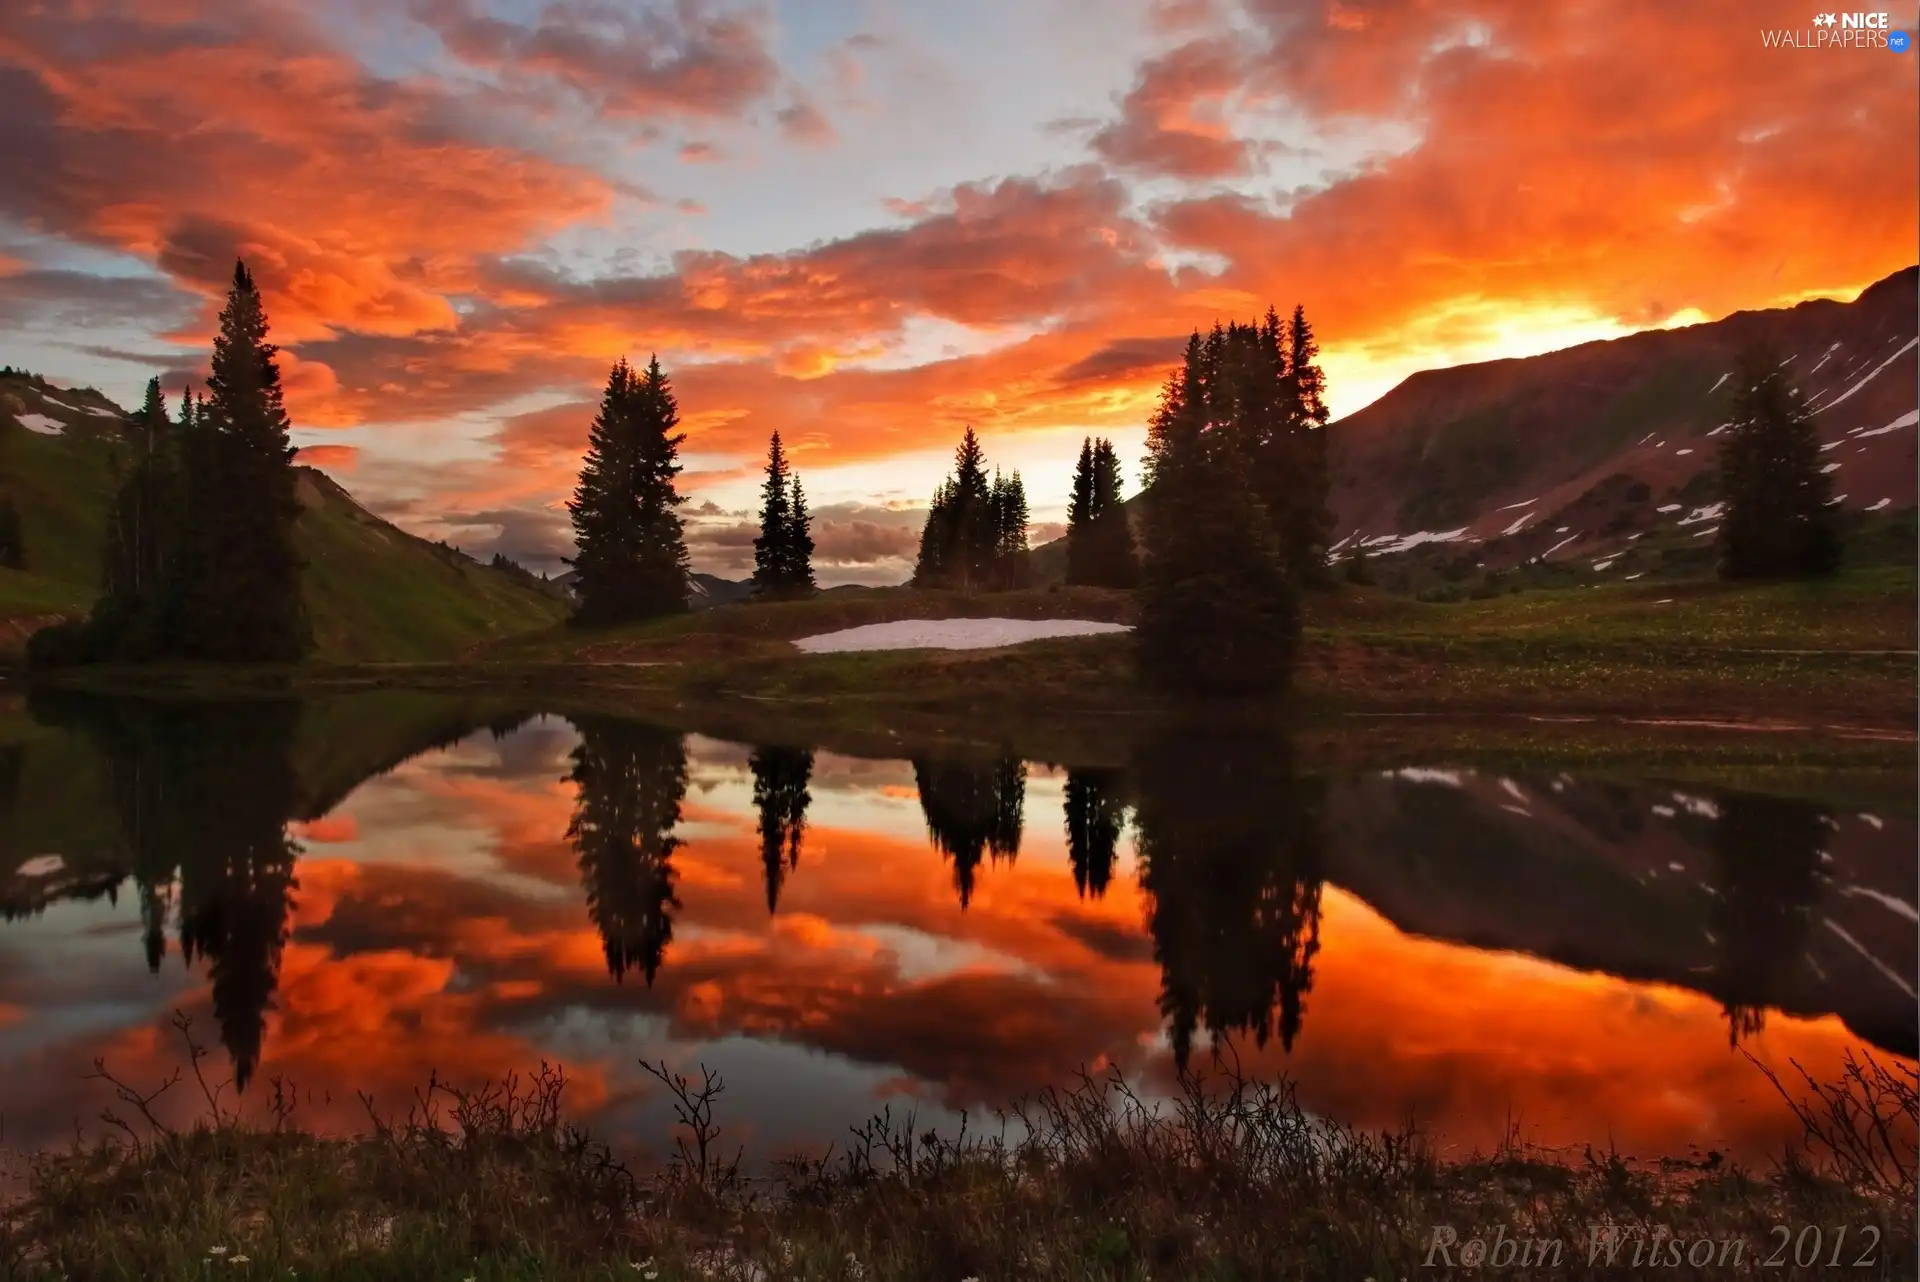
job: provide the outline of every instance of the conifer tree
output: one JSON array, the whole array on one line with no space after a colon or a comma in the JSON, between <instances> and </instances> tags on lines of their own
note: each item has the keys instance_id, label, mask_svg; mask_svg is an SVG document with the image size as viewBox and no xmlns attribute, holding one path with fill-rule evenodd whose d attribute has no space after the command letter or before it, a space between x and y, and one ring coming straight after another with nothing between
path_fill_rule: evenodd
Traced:
<instances>
[{"instance_id":1,"label":"conifer tree","mask_svg":"<svg viewBox=\"0 0 1920 1282\"><path fill-rule=\"evenodd\" d=\"M1329 502L1330 480L1327 425L1331 414L1324 400L1325 378L1317 363L1318 345L1302 306L1296 305L1287 328L1286 385L1287 420L1295 471L1291 482L1292 500L1287 506L1291 524L1286 532L1288 564L1300 586L1324 585L1330 581L1328 546L1334 521Z\"/></svg>"},{"instance_id":2,"label":"conifer tree","mask_svg":"<svg viewBox=\"0 0 1920 1282\"><path fill-rule=\"evenodd\" d=\"M1134 635L1144 678L1160 688L1195 693L1248 693L1281 689L1289 678L1300 629L1296 590L1283 560L1280 535L1249 479L1247 439L1260 427L1258 392L1265 382L1247 379L1244 332L1229 333L1217 326L1205 340L1193 333L1181 367L1171 376L1150 426L1139 621Z\"/></svg>"},{"instance_id":3,"label":"conifer tree","mask_svg":"<svg viewBox=\"0 0 1920 1282\"><path fill-rule=\"evenodd\" d=\"M103 596L94 609L108 646L132 657L146 649L145 639L136 642L131 635L153 619L168 561L169 528L177 506L172 489L174 482L174 428L168 417L158 378L149 382L143 405L129 422L126 438L133 460L110 509L102 578ZM191 411L183 393L183 414Z\"/></svg>"},{"instance_id":4,"label":"conifer tree","mask_svg":"<svg viewBox=\"0 0 1920 1282\"><path fill-rule=\"evenodd\" d=\"M1094 513L1089 534L1092 548L1093 582L1110 588L1131 588L1137 580L1138 569L1131 524L1121 501L1122 479L1118 457L1111 440L1100 438L1094 442L1092 458L1093 499Z\"/></svg>"},{"instance_id":5,"label":"conifer tree","mask_svg":"<svg viewBox=\"0 0 1920 1282\"><path fill-rule=\"evenodd\" d=\"M292 538L300 508L275 346L267 341L268 319L250 272L238 262L215 342L206 400L195 402L191 430L182 434L176 509L155 637L172 657L251 662L289 662L301 658L313 644L301 590L301 566Z\"/></svg>"},{"instance_id":6,"label":"conifer tree","mask_svg":"<svg viewBox=\"0 0 1920 1282\"><path fill-rule=\"evenodd\" d=\"M790 541L792 535L790 471L779 433L775 431L770 437L760 517L761 533L754 543L754 572L752 577L756 595L770 599L786 595L791 587L791 554Z\"/></svg>"},{"instance_id":7,"label":"conifer tree","mask_svg":"<svg viewBox=\"0 0 1920 1282\"><path fill-rule=\"evenodd\" d=\"M800 478L794 475L788 509L788 528L785 540L789 590L797 596L809 596L818 590L811 560L815 545L810 533L811 519Z\"/></svg>"},{"instance_id":8,"label":"conifer tree","mask_svg":"<svg viewBox=\"0 0 1920 1282\"><path fill-rule=\"evenodd\" d=\"M576 570L577 624L596 625L644 619L685 611L687 604L688 559L674 478L680 473L677 401L656 356L643 374L637 372L623 359L612 368L599 412L590 428L588 450L569 509L577 540L576 556L569 562Z\"/></svg>"},{"instance_id":9,"label":"conifer tree","mask_svg":"<svg viewBox=\"0 0 1920 1282\"><path fill-rule=\"evenodd\" d=\"M1001 526L996 517L992 484L987 475L984 453L970 425L956 451L955 472L936 492L922 536L920 553L912 583L919 587L944 587L971 592L992 587L1000 550Z\"/></svg>"},{"instance_id":10,"label":"conifer tree","mask_svg":"<svg viewBox=\"0 0 1920 1282\"><path fill-rule=\"evenodd\" d=\"M1020 474L1017 470L1005 479L996 471L990 491L990 508L994 533L994 548L989 582L995 589L1012 590L1029 586L1031 579L1028 533L1030 512Z\"/></svg>"},{"instance_id":11,"label":"conifer tree","mask_svg":"<svg viewBox=\"0 0 1920 1282\"><path fill-rule=\"evenodd\" d=\"M1091 437L1086 437L1083 443L1074 474L1068 508L1068 520L1065 582L1071 586L1095 583L1093 542L1090 528L1097 512L1094 475L1094 451Z\"/></svg>"},{"instance_id":12,"label":"conifer tree","mask_svg":"<svg viewBox=\"0 0 1920 1282\"><path fill-rule=\"evenodd\" d=\"M1790 383L1776 352L1759 346L1742 353L1735 378L1730 428L1719 457L1725 508L1719 536L1721 575L1730 579L1827 576L1838 570L1841 540L1827 476L1821 471L1818 435L1805 396Z\"/></svg>"}]
</instances>

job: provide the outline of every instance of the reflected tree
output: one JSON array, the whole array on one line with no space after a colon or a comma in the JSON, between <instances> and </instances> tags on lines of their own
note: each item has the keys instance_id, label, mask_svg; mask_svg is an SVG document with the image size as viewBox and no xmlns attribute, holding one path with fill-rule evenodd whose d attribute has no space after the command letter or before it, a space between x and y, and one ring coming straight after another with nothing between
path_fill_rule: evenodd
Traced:
<instances>
[{"instance_id":1,"label":"reflected tree","mask_svg":"<svg viewBox=\"0 0 1920 1282\"><path fill-rule=\"evenodd\" d=\"M1114 871L1118 842L1124 825L1123 772L1112 769L1069 769L1065 785L1065 820L1068 846L1076 888L1082 897L1102 897Z\"/></svg>"},{"instance_id":2,"label":"reflected tree","mask_svg":"<svg viewBox=\"0 0 1920 1282\"><path fill-rule=\"evenodd\" d=\"M620 983L629 968L638 968L651 987L672 934L672 911L681 906L674 895L673 853L682 843L674 836L689 778L682 735L638 722L586 717L574 722L582 740L572 755L573 769L567 778L579 788L567 838L577 853L590 918L601 936L610 973Z\"/></svg>"},{"instance_id":3,"label":"reflected tree","mask_svg":"<svg viewBox=\"0 0 1920 1282\"><path fill-rule=\"evenodd\" d=\"M245 1090L261 1057L267 1012L272 1009L297 886L294 867L302 848L288 836L287 823L298 814L300 798L292 751L302 705L289 699L198 704L76 699L35 703L35 719L80 725L105 758L116 819L129 852L140 903L147 964L157 970L165 954L167 919L175 917L182 961L206 965L215 1016L239 1089Z\"/></svg>"},{"instance_id":4,"label":"reflected tree","mask_svg":"<svg viewBox=\"0 0 1920 1282\"><path fill-rule=\"evenodd\" d=\"M1752 794L1729 794L1717 799L1721 814L1714 828L1713 851L1718 885L1712 915L1721 955L1709 990L1722 1001L1731 1045L1763 1030L1765 1011L1782 1003L1808 946L1816 906L1824 886L1820 857L1831 834L1825 811L1798 800Z\"/></svg>"},{"instance_id":5,"label":"reflected tree","mask_svg":"<svg viewBox=\"0 0 1920 1282\"><path fill-rule=\"evenodd\" d=\"M917 789L932 845L953 863L955 885L963 910L969 905L975 887L977 870L984 857L1011 860L1017 856L1023 832L1023 815L1027 771L1023 760L1009 756L991 764L924 759L913 760Z\"/></svg>"},{"instance_id":6,"label":"reflected tree","mask_svg":"<svg viewBox=\"0 0 1920 1282\"><path fill-rule=\"evenodd\" d=\"M768 912L776 913L779 894L787 873L799 865L807 812L811 799L808 789L815 757L811 750L776 746L764 746L754 749L749 761L754 780L754 799L758 815Z\"/></svg>"},{"instance_id":7,"label":"reflected tree","mask_svg":"<svg viewBox=\"0 0 1920 1282\"><path fill-rule=\"evenodd\" d=\"M1262 1047L1276 1034L1288 1050L1299 1033L1318 946L1324 835L1324 785L1294 772L1289 743L1272 735L1194 735L1171 733L1152 739L1137 753L1131 779L1141 884L1149 899L1148 926L1163 976L1160 1001L1178 1067L1187 1067L1196 1028L1204 1026L1216 1044L1234 1034L1249 1034Z\"/></svg>"}]
</instances>

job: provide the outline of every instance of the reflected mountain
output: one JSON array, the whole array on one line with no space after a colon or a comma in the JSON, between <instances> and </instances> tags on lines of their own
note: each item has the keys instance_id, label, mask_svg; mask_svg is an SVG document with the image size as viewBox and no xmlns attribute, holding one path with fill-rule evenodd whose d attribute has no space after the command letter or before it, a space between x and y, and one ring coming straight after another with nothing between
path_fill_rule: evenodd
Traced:
<instances>
[{"instance_id":1,"label":"reflected mountain","mask_svg":"<svg viewBox=\"0 0 1920 1282\"><path fill-rule=\"evenodd\" d=\"M753 798L758 817L768 913L776 913L779 895L787 873L799 867L807 812L811 799L808 788L814 765L813 751L779 746L760 746L754 749L748 763L754 780Z\"/></svg>"},{"instance_id":2,"label":"reflected mountain","mask_svg":"<svg viewBox=\"0 0 1920 1282\"><path fill-rule=\"evenodd\" d=\"M688 781L684 735L649 725L608 718L579 718L575 723L581 737L568 778L579 790L567 837L577 854L588 913L603 942L609 973L620 982L629 968L638 968L651 988L672 935L672 912L681 906L674 894L673 852L682 844L672 833L679 822Z\"/></svg>"},{"instance_id":3,"label":"reflected mountain","mask_svg":"<svg viewBox=\"0 0 1920 1282\"><path fill-rule=\"evenodd\" d=\"M954 884L963 910L969 905L975 886L977 870L983 858L1012 860L1018 855L1024 826L1024 803L1027 774L1025 761L1011 755L989 763L917 758L912 761L917 789L932 846L953 863Z\"/></svg>"},{"instance_id":4,"label":"reflected mountain","mask_svg":"<svg viewBox=\"0 0 1920 1282\"><path fill-rule=\"evenodd\" d=\"M1120 836L1125 823L1124 772L1112 769L1069 769L1064 787L1065 819L1069 855L1077 892L1083 897L1103 897L1115 867Z\"/></svg>"},{"instance_id":5,"label":"reflected mountain","mask_svg":"<svg viewBox=\"0 0 1920 1282\"><path fill-rule=\"evenodd\" d=\"M1155 738L1134 757L1132 776L1141 885L1151 899L1147 924L1163 974L1160 1002L1177 1067L1187 1067L1195 1031L1204 1026L1215 1046L1234 1034L1250 1034L1262 1048L1276 1034L1289 1051L1301 1028L1319 937L1324 831L1324 783L1295 773L1290 745L1277 735L1171 735Z\"/></svg>"},{"instance_id":6,"label":"reflected mountain","mask_svg":"<svg viewBox=\"0 0 1920 1282\"><path fill-rule=\"evenodd\" d=\"M1338 782L1329 795L1327 875L1405 932L1482 949L1521 952L1576 969L1690 988L1724 1004L1736 1040L1758 1025L1756 1006L1804 1016L1837 1014L1857 1035L1910 1059L1920 1050L1913 981L1920 958L1914 927L1912 821L1829 813L1793 800L1599 780L1483 774L1468 770L1411 767Z\"/></svg>"}]
</instances>

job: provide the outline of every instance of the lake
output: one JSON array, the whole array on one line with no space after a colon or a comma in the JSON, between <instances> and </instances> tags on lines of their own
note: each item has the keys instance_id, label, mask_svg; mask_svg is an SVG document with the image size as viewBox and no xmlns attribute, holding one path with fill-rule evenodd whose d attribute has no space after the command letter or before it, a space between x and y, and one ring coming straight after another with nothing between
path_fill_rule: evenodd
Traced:
<instances>
[{"instance_id":1,"label":"lake","mask_svg":"<svg viewBox=\"0 0 1920 1282\"><path fill-rule=\"evenodd\" d=\"M1847 1053L1916 1054L1913 798L1877 807L1539 767L1480 771L1423 759L1360 770L1319 770L1286 735L1156 731L1097 768L945 747L868 760L788 742L738 743L616 717L537 715L420 695L369 694L299 702L168 704L38 695L7 724L0 765L0 1107L8 1146L41 1145L93 1130L112 1093L92 1065L146 1090L184 1060L172 1013L186 1011L210 1077L244 1083L241 1106L257 1115L277 1079L300 1099L299 1121L343 1130L404 1106L431 1074L471 1081L563 1062L573 1111L609 1140L658 1150L672 1129L667 1104L638 1061L716 1068L726 1084L718 1119L754 1155L823 1146L884 1106L947 1127L1089 1070L1117 1070L1156 1095L1223 1056L1257 1075L1289 1075L1312 1112L1371 1129L1415 1121L1451 1150L1520 1140L1652 1156L1715 1150L1762 1160L1798 1131L1752 1059L1829 1076ZM190 1077L155 1107L178 1118L199 1104Z\"/></svg>"}]
</instances>

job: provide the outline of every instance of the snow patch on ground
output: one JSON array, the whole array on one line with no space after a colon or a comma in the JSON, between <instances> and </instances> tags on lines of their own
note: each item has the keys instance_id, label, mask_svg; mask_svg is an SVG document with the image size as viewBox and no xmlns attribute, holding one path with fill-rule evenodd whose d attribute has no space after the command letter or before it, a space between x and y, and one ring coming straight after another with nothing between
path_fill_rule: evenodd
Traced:
<instances>
[{"instance_id":1,"label":"snow patch on ground","mask_svg":"<svg viewBox=\"0 0 1920 1282\"><path fill-rule=\"evenodd\" d=\"M65 867L63 858L58 854L36 856L27 860L17 867L17 874L23 877L36 878L51 876L61 872Z\"/></svg>"},{"instance_id":2,"label":"snow patch on ground","mask_svg":"<svg viewBox=\"0 0 1920 1282\"><path fill-rule=\"evenodd\" d=\"M1660 506L1655 510L1663 514L1681 510L1684 505L1680 504L1670 504Z\"/></svg>"},{"instance_id":3,"label":"snow patch on ground","mask_svg":"<svg viewBox=\"0 0 1920 1282\"><path fill-rule=\"evenodd\" d=\"M1830 358L1832 354L1840 348L1840 343L1835 343L1829 347L1819 360L1808 372L1809 376L1818 371Z\"/></svg>"},{"instance_id":4,"label":"snow patch on ground","mask_svg":"<svg viewBox=\"0 0 1920 1282\"><path fill-rule=\"evenodd\" d=\"M1731 376L1731 371L1722 374L1718 380L1709 388L1709 394L1711 394L1719 389L1727 380Z\"/></svg>"},{"instance_id":5,"label":"snow patch on ground","mask_svg":"<svg viewBox=\"0 0 1920 1282\"><path fill-rule=\"evenodd\" d=\"M1836 448L1841 445L1846 443L1845 439L1836 441L1824 443L1820 446L1820 451L1825 452Z\"/></svg>"},{"instance_id":6,"label":"snow patch on ground","mask_svg":"<svg viewBox=\"0 0 1920 1282\"><path fill-rule=\"evenodd\" d=\"M1580 536L1575 534L1554 545L1541 554L1536 560L1543 560L1554 552L1574 541Z\"/></svg>"},{"instance_id":7,"label":"snow patch on ground","mask_svg":"<svg viewBox=\"0 0 1920 1282\"><path fill-rule=\"evenodd\" d=\"M1101 634L1131 631L1126 625L1071 619L1029 620L998 618L958 618L937 620L905 620L858 627L796 640L793 644L805 653L818 653L914 649L976 649L1006 646L1040 639Z\"/></svg>"},{"instance_id":8,"label":"snow patch on ground","mask_svg":"<svg viewBox=\"0 0 1920 1282\"><path fill-rule=\"evenodd\" d=\"M1890 506L1891 502L1890 498L1884 497L1864 510L1869 511L1878 511Z\"/></svg>"},{"instance_id":9,"label":"snow patch on ground","mask_svg":"<svg viewBox=\"0 0 1920 1282\"><path fill-rule=\"evenodd\" d=\"M1517 503L1504 506L1498 509L1501 511L1514 510L1531 505L1533 503L1538 501L1538 496Z\"/></svg>"},{"instance_id":10,"label":"snow patch on ground","mask_svg":"<svg viewBox=\"0 0 1920 1282\"><path fill-rule=\"evenodd\" d=\"M1839 395L1815 408L1814 413L1823 412L1836 406L1849 398L1863 388L1894 362L1910 351L1920 346L1920 337L1911 340Z\"/></svg>"},{"instance_id":11,"label":"snow patch on ground","mask_svg":"<svg viewBox=\"0 0 1920 1282\"><path fill-rule=\"evenodd\" d=\"M1624 576L1623 581L1631 581L1642 577L1645 572L1644 571Z\"/></svg>"},{"instance_id":12,"label":"snow patch on ground","mask_svg":"<svg viewBox=\"0 0 1920 1282\"><path fill-rule=\"evenodd\" d=\"M120 417L117 411L112 409L90 406L85 408L85 412L101 417L114 418Z\"/></svg>"},{"instance_id":13,"label":"snow patch on ground","mask_svg":"<svg viewBox=\"0 0 1920 1282\"><path fill-rule=\"evenodd\" d=\"M42 435L59 435L63 433L63 426L58 420L45 415L34 413L24 413L16 415L18 422L29 430Z\"/></svg>"},{"instance_id":14,"label":"snow patch on ground","mask_svg":"<svg viewBox=\"0 0 1920 1282\"><path fill-rule=\"evenodd\" d=\"M1724 511L1726 506L1724 502L1717 502L1712 504L1697 508L1686 517L1681 519L1677 523L1680 527L1718 519Z\"/></svg>"},{"instance_id":15,"label":"snow patch on ground","mask_svg":"<svg viewBox=\"0 0 1920 1282\"><path fill-rule=\"evenodd\" d=\"M1501 533L1503 537L1517 534L1533 517L1535 513L1526 513L1517 519Z\"/></svg>"},{"instance_id":16,"label":"snow patch on ground","mask_svg":"<svg viewBox=\"0 0 1920 1282\"><path fill-rule=\"evenodd\" d=\"M1388 773L1408 782L1439 784L1456 788L1463 788L1464 784L1460 773L1451 770L1417 767L1408 767Z\"/></svg>"},{"instance_id":17,"label":"snow patch on ground","mask_svg":"<svg viewBox=\"0 0 1920 1282\"><path fill-rule=\"evenodd\" d=\"M1592 568L1597 572L1603 572L1610 568L1616 558L1609 558L1605 560L1595 562Z\"/></svg>"},{"instance_id":18,"label":"snow patch on ground","mask_svg":"<svg viewBox=\"0 0 1920 1282\"><path fill-rule=\"evenodd\" d=\"M1824 466L1820 469L1822 473L1831 473L1838 470L1843 465L1839 462L1835 462Z\"/></svg>"},{"instance_id":19,"label":"snow patch on ground","mask_svg":"<svg viewBox=\"0 0 1920 1282\"><path fill-rule=\"evenodd\" d=\"M1859 439L1887 434L1900 429L1920 425L1920 410L1909 411L1884 427L1870 430L1856 430L1855 437Z\"/></svg>"},{"instance_id":20,"label":"snow patch on ground","mask_svg":"<svg viewBox=\"0 0 1920 1282\"><path fill-rule=\"evenodd\" d=\"M1422 531L1399 538L1389 546L1382 549L1383 554L1395 554L1405 552L1426 543L1447 543L1457 541L1465 535L1467 527L1461 527L1455 530L1442 532L1432 532Z\"/></svg>"},{"instance_id":21,"label":"snow patch on ground","mask_svg":"<svg viewBox=\"0 0 1920 1282\"><path fill-rule=\"evenodd\" d=\"M1695 532L1691 537L1704 537L1716 534L1719 527L1717 525Z\"/></svg>"},{"instance_id":22,"label":"snow patch on ground","mask_svg":"<svg viewBox=\"0 0 1920 1282\"><path fill-rule=\"evenodd\" d=\"M1681 456L1691 455L1694 451L1690 448L1677 450L1676 455Z\"/></svg>"}]
</instances>

